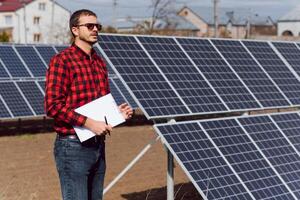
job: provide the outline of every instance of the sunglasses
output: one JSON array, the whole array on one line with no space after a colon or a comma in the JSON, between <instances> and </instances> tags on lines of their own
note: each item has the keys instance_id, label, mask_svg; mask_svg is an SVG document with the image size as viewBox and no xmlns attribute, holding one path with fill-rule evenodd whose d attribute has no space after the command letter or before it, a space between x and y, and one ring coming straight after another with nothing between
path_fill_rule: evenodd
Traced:
<instances>
[{"instance_id":1,"label":"sunglasses","mask_svg":"<svg viewBox=\"0 0 300 200\"><path fill-rule=\"evenodd\" d=\"M93 27L96 27L98 31L101 31L102 27L102 25L97 23L88 23L84 24L77 25L79 28L79 26L83 26L87 27L88 30L91 31L95 28Z\"/></svg>"}]
</instances>

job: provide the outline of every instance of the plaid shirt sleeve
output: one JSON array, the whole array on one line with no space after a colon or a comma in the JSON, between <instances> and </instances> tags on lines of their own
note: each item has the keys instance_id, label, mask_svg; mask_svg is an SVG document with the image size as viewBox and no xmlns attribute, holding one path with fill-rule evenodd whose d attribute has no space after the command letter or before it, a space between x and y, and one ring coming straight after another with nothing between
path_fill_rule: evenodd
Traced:
<instances>
[{"instance_id":1,"label":"plaid shirt sleeve","mask_svg":"<svg viewBox=\"0 0 300 200\"><path fill-rule=\"evenodd\" d=\"M46 80L45 104L45 109L47 116L48 116L72 125L75 126L84 126L87 117L75 112L70 106L71 105L66 104L66 100L68 91L68 87L70 86L70 73L68 68L62 61L60 57L56 56L52 58L47 71Z\"/></svg>"}]
</instances>

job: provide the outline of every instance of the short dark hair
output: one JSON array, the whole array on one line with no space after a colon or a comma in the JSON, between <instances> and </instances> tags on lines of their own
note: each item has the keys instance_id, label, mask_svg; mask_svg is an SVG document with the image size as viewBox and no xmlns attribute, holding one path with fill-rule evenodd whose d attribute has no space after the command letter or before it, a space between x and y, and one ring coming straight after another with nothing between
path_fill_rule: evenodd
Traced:
<instances>
[{"instance_id":1,"label":"short dark hair","mask_svg":"<svg viewBox=\"0 0 300 200\"><path fill-rule=\"evenodd\" d=\"M97 17L97 16L93 11L85 9L80 9L82 10L78 10L73 13L70 18L69 23L69 27L71 32L74 38L75 36L72 31L72 28L77 26L79 23L79 18L82 16L93 16Z\"/></svg>"}]
</instances>

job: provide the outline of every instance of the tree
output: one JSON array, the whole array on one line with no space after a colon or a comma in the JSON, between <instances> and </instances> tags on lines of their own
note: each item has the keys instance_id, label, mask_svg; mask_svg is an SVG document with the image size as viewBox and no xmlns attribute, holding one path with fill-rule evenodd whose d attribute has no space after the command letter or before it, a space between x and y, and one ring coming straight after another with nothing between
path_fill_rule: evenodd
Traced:
<instances>
[{"instance_id":1,"label":"tree","mask_svg":"<svg viewBox=\"0 0 300 200\"><path fill-rule=\"evenodd\" d=\"M153 9L151 18L149 26L148 34L153 34L153 32L155 28L155 26L158 20L162 20L162 21L166 22L170 21L168 19L170 15L175 13L174 9L173 5L174 7L175 0L151 0L152 2L151 6L149 7Z\"/></svg>"},{"instance_id":2,"label":"tree","mask_svg":"<svg viewBox=\"0 0 300 200\"><path fill-rule=\"evenodd\" d=\"M10 38L9 34L5 33L7 32L5 31L1 33L0 36L0 42L9 42Z\"/></svg>"}]
</instances>

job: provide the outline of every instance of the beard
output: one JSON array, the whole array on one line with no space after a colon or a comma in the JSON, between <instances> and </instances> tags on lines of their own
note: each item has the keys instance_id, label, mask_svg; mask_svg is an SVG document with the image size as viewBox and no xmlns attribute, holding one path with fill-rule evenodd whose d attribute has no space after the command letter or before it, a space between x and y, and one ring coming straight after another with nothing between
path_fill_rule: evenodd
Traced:
<instances>
[{"instance_id":1,"label":"beard","mask_svg":"<svg viewBox=\"0 0 300 200\"><path fill-rule=\"evenodd\" d=\"M98 40L97 40L97 36L95 34L96 33L92 34L92 33L88 35L81 35L80 34L79 39L92 45L96 43ZM96 37L96 39L93 38L93 35L94 37L95 35Z\"/></svg>"}]
</instances>

